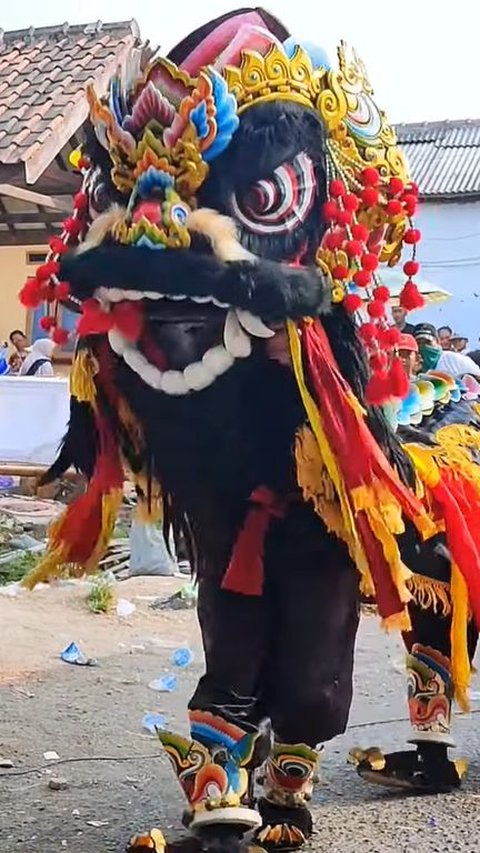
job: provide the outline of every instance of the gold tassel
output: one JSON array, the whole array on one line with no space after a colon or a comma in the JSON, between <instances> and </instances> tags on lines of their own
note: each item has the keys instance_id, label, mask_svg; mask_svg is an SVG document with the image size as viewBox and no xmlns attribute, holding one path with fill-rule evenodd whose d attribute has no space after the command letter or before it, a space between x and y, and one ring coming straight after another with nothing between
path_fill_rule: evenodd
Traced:
<instances>
[{"instance_id":1,"label":"gold tassel","mask_svg":"<svg viewBox=\"0 0 480 853\"><path fill-rule=\"evenodd\" d=\"M311 430L306 426L302 426L297 433L295 445L295 450L297 481L302 491L305 501L312 501L316 512L322 520L329 531L345 541L347 537L345 527L333 484L329 476L320 453L317 441Z\"/></svg>"},{"instance_id":2,"label":"gold tassel","mask_svg":"<svg viewBox=\"0 0 480 853\"><path fill-rule=\"evenodd\" d=\"M407 608L405 610L391 615L383 619L381 623L383 629L388 633L392 631L408 632L411 631L411 623L409 614Z\"/></svg>"},{"instance_id":3,"label":"gold tassel","mask_svg":"<svg viewBox=\"0 0 480 853\"><path fill-rule=\"evenodd\" d=\"M452 604L450 596L450 584L440 581L415 573L407 580L407 586L416 604L422 609L432 609L435 614L439 612L443 616L448 616L452 611Z\"/></svg>"},{"instance_id":4,"label":"gold tassel","mask_svg":"<svg viewBox=\"0 0 480 853\"><path fill-rule=\"evenodd\" d=\"M470 710L468 692L471 676L471 671L468 650L468 639L467 634L469 615L469 609L468 592L465 580L455 563L452 567L451 582L452 618L450 635L451 643L452 676L455 692L455 697L461 710L466 712Z\"/></svg>"},{"instance_id":5,"label":"gold tassel","mask_svg":"<svg viewBox=\"0 0 480 853\"><path fill-rule=\"evenodd\" d=\"M79 351L75 356L70 377L70 394L80 402L86 402L93 405L96 399L96 390L94 378L98 371L98 365L96 360L90 350L86 349Z\"/></svg>"}]
</instances>

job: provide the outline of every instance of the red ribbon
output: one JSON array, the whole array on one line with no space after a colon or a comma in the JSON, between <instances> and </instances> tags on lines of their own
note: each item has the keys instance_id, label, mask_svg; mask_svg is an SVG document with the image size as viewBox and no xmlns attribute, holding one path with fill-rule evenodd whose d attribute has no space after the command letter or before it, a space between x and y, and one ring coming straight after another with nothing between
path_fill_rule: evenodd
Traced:
<instances>
[{"instance_id":1,"label":"red ribbon","mask_svg":"<svg viewBox=\"0 0 480 853\"><path fill-rule=\"evenodd\" d=\"M222 581L222 589L245 595L261 596L263 592L264 576L264 566L263 562L265 539L272 517L282 518L284 514L284 506L269 488L262 486L254 490L249 499L251 506L247 513L243 528L239 534L232 553L229 565Z\"/></svg>"}]
</instances>

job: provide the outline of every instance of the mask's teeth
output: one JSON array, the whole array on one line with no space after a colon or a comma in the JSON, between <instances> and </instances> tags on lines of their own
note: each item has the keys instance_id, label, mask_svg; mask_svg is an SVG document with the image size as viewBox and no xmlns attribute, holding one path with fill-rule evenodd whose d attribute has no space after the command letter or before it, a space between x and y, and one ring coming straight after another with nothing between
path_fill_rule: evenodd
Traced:
<instances>
[{"instance_id":1,"label":"mask's teeth","mask_svg":"<svg viewBox=\"0 0 480 853\"><path fill-rule=\"evenodd\" d=\"M172 396L182 396L187 394L190 390L188 386L183 372L176 370L168 370L163 373L161 380L161 390Z\"/></svg>"},{"instance_id":2,"label":"mask's teeth","mask_svg":"<svg viewBox=\"0 0 480 853\"><path fill-rule=\"evenodd\" d=\"M247 358L251 353L251 340L241 326L234 310L232 308L227 314L224 329L224 342L226 350L235 358Z\"/></svg>"},{"instance_id":3,"label":"mask's teeth","mask_svg":"<svg viewBox=\"0 0 480 853\"><path fill-rule=\"evenodd\" d=\"M202 362L206 368L217 377L228 371L228 369L234 364L234 359L232 355L228 353L224 346L221 345L211 348L203 355Z\"/></svg>"},{"instance_id":4,"label":"mask's teeth","mask_svg":"<svg viewBox=\"0 0 480 853\"><path fill-rule=\"evenodd\" d=\"M267 327L261 319L245 309L236 309L236 313L241 326L251 335L255 337L266 338L273 337L275 333L271 329Z\"/></svg>"},{"instance_id":5,"label":"mask's teeth","mask_svg":"<svg viewBox=\"0 0 480 853\"><path fill-rule=\"evenodd\" d=\"M184 369L183 374L188 387L191 391L200 391L212 384L216 377L202 362L196 362L189 365Z\"/></svg>"}]
</instances>

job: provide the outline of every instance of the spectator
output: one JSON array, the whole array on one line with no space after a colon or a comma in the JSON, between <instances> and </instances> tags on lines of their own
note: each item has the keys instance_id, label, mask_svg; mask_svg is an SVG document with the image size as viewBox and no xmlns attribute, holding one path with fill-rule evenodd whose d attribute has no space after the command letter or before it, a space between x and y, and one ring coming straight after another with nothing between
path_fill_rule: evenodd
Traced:
<instances>
[{"instance_id":1,"label":"spectator","mask_svg":"<svg viewBox=\"0 0 480 853\"><path fill-rule=\"evenodd\" d=\"M46 338L36 340L30 351L22 363L19 373L22 376L33 376L50 377L54 376L52 364L52 355L56 345L51 339Z\"/></svg>"},{"instance_id":2,"label":"spectator","mask_svg":"<svg viewBox=\"0 0 480 853\"><path fill-rule=\"evenodd\" d=\"M453 332L451 327L447 326L442 326L438 328L437 332L440 345L443 350L451 350L451 340Z\"/></svg>"},{"instance_id":3,"label":"spectator","mask_svg":"<svg viewBox=\"0 0 480 853\"><path fill-rule=\"evenodd\" d=\"M402 334L398 345L399 355L409 379L413 377L417 371L417 367L419 358L419 348L416 339L412 334Z\"/></svg>"},{"instance_id":4,"label":"spectator","mask_svg":"<svg viewBox=\"0 0 480 853\"><path fill-rule=\"evenodd\" d=\"M399 306L392 306L392 318L394 324L400 332L407 334L413 334L415 327L415 325L406 322L407 311L403 307Z\"/></svg>"},{"instance_id":5,"label":"spectator","mask_svg":"<svg viewBox=\"0 0 480 853\"><path fill-rule=\"evenodd\" d=\"M10 342L14 348L14 350L9 359L9 365L12 372L18 373L24 360L27 356L30 350L28 339L26 335L19 329L15 329L10 333L9 338Z\"/></svg>"},{"instance_id":6,"label":"spectator","mask_svg":"<svg viewBox=\"0 0 480 853\"><path fill-rule=\"evenodd\" d=\"M448 374L456 378L466 375L480 377L480 367L470 358L464 354L448 350L442 350L440 345L435 327L431 324L424 323L416 326L414 336L418 344L423 371L437 370Z\"/></svg>"},{"instance_id":7,"label":"spectator","mask_svg":"<svg viewBox=\"0 0 480 853\"><path fill-rule=\"evenodd\" d=\"M456 352L462 353L466 351L468 343L468 338L457 333L452 333L451 340L451 348Z\"/></svg>"}]
</instances>

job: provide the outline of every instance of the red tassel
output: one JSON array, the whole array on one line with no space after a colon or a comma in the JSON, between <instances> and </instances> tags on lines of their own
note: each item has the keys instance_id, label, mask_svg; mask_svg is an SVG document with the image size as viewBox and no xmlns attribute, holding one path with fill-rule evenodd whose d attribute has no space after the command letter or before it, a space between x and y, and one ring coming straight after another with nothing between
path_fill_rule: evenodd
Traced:
<instances>
[{"instance_id":1,"label":"red tassel","mask_svg":"<svg viewBox=\"0 0 480 853\"><path fill-rule=\"evenodd\" d=\"M34 309L38 307L42 300L38 281L34 278L29 278L20 292L19 297L20 302L25 308Z\"/></svg>"},{"instance_id":2,"label":"red tassel","mask_svg":"<svg viewBox=\"0 0 480 853\"><path fill-rule=\"evenodd\" d=\"M248 511L244 525L238 536L228 567L222 582L222 589L246 595L262 596L263 591L264 576L263 559L265 539L272 517L283 517L284 509L277 501L274 494L267 487L260 487L251 494L250 501L254 504Z\"/></svg>"},{"instance_id":3,"label":"red tassel","mask_svg":"<svg viewBox=\"0 0 480 853\"><path fill-rule=\"evenodd\" d=\"M409 391L409 381L403 365L400 359L396 356L393 360L389 375L391 392L392 396L398 399L404 399L407 395Z\"/></svg>"},{"instance_id":4,"label":"red tassel","mask_svg":"<svg viewBox=\"0 0 480 853\"><path fill-rule=\"evenodd\" d=\"M59 327L60 328L55 328L52 335L52 339L57 345L62 346L68 341L69 335L68 331L64 329Z\"/></svg>"},{"instance_id":5,"label":"red tassel","mask_svg":"<svg viewBox=\"0 0 480 853\"><path fill-rule=\"evenodd\" d=\"M131 302L125 301L115 305L112 314L113 325L129 340L133 341L137 341L140 337L142 333L144 324L144 317L142 308L138 302Z\"/></svg>"},{"instance_id":6,"label":"red tassel","mask_svg":"<svg viewBox=\"0 0 480 853\"><path fill-rule=\"evenodd\" d=\"M423 307L425 302L424 298L419 291L417 285L412 281L407 281L402 290L400 296L400 305L408 311Z\"/></svg>"},{"instance_id":7,"label":"red tassel","mask_svg":"<svg viewBox=\"0 0 480 853\"><path fill-rule=\"evenodd\" d=\"M55 289L55 295L57 300L61 302L65 300L69 297L70 293L70 286L68 282L59 282Z\"/></svg>"},{"instance_id":8,"label":"red tassel","mask_svg":"<svg viewBox=\"0 0 480 853\"><path fill-rule=\"evenodd\" d=\"M57 275L59 271L60 267L58 261L50 260L43 264L38 267L36 271L36 277L38 281L42 281L50 279L52 275Z\"/></svg>"},{"instance_id":9,"label":"red tassel","mask_svg":"<svg viewBox=\"0 0 480 853\"><path fill-rule=\"evenodd\" d=\"M390 400L391 396L389 377L386 371L378 371L371 376L367 384L365 395L367 403L371 405L382 405L386 403Z\"/></svg>"}]
</instances>

